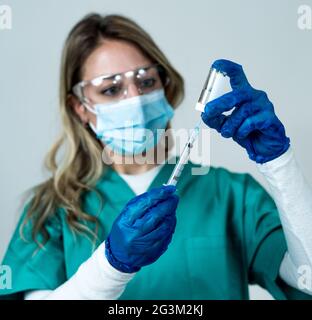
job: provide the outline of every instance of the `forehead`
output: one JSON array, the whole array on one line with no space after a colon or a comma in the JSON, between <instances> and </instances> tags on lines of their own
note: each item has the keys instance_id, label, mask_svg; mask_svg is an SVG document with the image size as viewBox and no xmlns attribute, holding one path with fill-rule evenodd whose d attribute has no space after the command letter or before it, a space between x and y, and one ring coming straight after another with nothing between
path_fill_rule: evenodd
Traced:
<instances>
[{"instance_id":1,"label":"forehead","mask_svg":"<svg viewBox=\"0 0 312 320\"><path fill-rule=\"evenodd\" d=\"M138 68L147 65L151 63L150 59L144 56L140 50L132 44L124 41L114 40L105 40L99 47L94 50L84 63L82 71L82 80L90 80L100 75L106 74L110 74L119 73Z\"/></svg>"}]
</instances>

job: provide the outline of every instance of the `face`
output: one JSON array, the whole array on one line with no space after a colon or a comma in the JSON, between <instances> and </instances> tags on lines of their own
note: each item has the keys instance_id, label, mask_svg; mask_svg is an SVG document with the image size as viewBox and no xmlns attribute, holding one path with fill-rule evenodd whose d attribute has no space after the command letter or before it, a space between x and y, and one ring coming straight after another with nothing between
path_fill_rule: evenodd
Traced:
<instances>
[{"instance_id":1,"label":"face","mask_svg":"<svg viewBox=\"0 0 312 320\"><path fill-rule=\"evenodd\" d=\"M140 67L149 65L152 62L147 58L133 45L123 41L111 40L107 40L100 45L87 59L82 69L82 80L91 80L103 74L114 74L136 69ZM76 99L73 105L75 111L83 123L91 122L95 127L96 123L96 115L89 111ZM127 93L127 99L140 94L136 86L133 82L129 82Z\"/></svg>"}]
</instances>

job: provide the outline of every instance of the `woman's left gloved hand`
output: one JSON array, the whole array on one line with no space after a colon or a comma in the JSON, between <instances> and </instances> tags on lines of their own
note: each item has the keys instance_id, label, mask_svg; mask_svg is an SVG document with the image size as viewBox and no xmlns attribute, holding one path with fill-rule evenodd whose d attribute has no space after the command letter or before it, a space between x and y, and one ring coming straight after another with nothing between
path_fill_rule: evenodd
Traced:
<instances>
[{"instance_id":1,"label":"woman's left gloved hand","mask_svg":"<svg viewBox=\"0 0 312 320\"><path fill-rule=\"evenodd\" d=\"M244 73L242 66L227 60L216 60L212 66L218 70L225 72L229 77L233 91L222 96L208 103L202 115L202 119L208 126L217 130L223 137L228 138L232 137L237 143L246 149L250 159L254 160L258 163L265 163L278 157L289 149L290 141L285 133L285 128L274 112L274 108L267 96L265 92L257 90L251 87ZM233 112L227 116L222 113L229 111L234 108Z\"/></svg>"}]
</instances>

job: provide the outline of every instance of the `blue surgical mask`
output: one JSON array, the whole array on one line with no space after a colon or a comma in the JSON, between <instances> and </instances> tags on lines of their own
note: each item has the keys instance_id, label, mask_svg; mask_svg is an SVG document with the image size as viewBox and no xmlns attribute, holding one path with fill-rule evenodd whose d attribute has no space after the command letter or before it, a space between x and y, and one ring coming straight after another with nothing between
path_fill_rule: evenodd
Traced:
<instances>
[{"instance_id":1,"label":"blue surgical mask","mask_svg":"<svg viewBox=\"0 0 312 320\"><path fill-rule=\"evenodd\" d=\"M89 106L85 106L98 117L95 128L90 122L90 126L100 140L107 146L115 152L122 155L136 155L148 150L156 146L165 130L169 121L174 116L173 108L168 102L165 96L164 90L160 89L147 94L121 100L117 102L106 104L95 104L91 110Z\"/></svg>"}]
</instances>

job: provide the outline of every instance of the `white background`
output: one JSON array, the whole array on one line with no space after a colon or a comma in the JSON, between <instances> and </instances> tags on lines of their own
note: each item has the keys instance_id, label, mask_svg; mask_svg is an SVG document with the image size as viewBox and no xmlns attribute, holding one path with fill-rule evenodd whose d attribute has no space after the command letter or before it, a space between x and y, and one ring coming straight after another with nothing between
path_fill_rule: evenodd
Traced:
<instances>
[{"instance_id":1,"label":"white background","mask_svg":"<svg viewBox=\"0 0 312 320\"><path fill-rule=\"evenodd\" d=\"M184 76L186 83L186 99L177 112L173 123L176 128L191 128L199 114L192 110L211 64L216 58L227 58L242 64L252 85L267 92L280 118L285 125L297 158L309 181L312 182L311 125L312 107L311 103L312 45L312 30L303 31L297 27L298 7L303 4L312 5L312 0L261 0L195 0L191 1L173 0L148 1L144 0L65 0L42 1L38 0L9 0L0 4L10 5L13 12L13 30L0 30L0 106L1 114L0 137L1 154L0 181L0 261L4 253L20 213L21 195L28 189L47 177L42 165L44 156L58 133L58 85L61 48L69 30L85 14L93 11L105 14L114 13L123 14L132 18L140 24L149 32L173 64ZM231 140L227 140L212 131L211 140L211 163L216 166L223 166L235 171L251 173L265 185L254 164L247 157L244 151ZM263 299L269 297L264 291L257 287L251 287L253 299Z\"/></svg>"}]
</instances>

